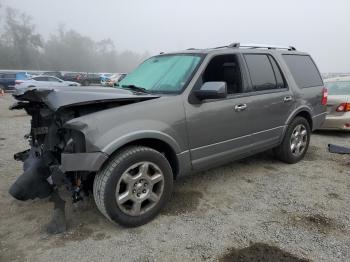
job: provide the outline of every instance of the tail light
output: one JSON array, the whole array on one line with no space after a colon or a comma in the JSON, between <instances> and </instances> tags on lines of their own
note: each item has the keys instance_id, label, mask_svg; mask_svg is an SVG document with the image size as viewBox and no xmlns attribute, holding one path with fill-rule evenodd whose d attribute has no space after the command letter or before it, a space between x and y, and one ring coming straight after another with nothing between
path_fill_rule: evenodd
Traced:
<instances>
[{"instance_id":1,"label":"tail light","mask_svg":"<svg viewBox=\"0 0 350 262\"><path fill-rule=\"evenodd\" d=\"M328 96L328 92L327 88L323 88L322 93L322 97L321 104L323 105L327 105Z\"/></svg>"},{"instance_id":2,"label":"tail light","mask_svg":"<svg viewBox=\"0 0 350 262\"><path fill-rule=\"evenodd\" d=\"M23 80L15 80L15 85L18 85L24 82Z\"/></svg>"},{"instance_id":3,"label":"tail light","mask_svg":"<svg viewBox=\"0 0 350 262\"><path fill-rule=\"evenodd\" d=\"M342 103L337 107L336 111L339 112L349 112L350 110L350 103Z\"/></svg>"}]
</instances>

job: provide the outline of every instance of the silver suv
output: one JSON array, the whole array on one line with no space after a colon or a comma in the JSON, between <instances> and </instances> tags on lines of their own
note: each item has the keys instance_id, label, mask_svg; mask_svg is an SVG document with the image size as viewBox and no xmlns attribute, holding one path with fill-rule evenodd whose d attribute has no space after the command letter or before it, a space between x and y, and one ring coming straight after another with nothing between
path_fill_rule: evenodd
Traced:
<instances>
[{"instance_id":1,"label":"silver suv","mask_svg":"<svg viewBox=\"0 0 350 262\"><path fill-rule=\"evenodd\" d=\"M57 188L67 184L71 190L74 202L79 200L92 189L97 207L109 219L126 226L139 226L154 218L170 198L174 179L198 171L204 170L255 154L272 148L279 159L287 163L295 163L303 158L308 148L311 131L320 127L325 118L326 112L327 93L318 69L310 56L291 47L234 44L227 46L207 49L191 49L181 52L162 54L149 58L122 80L116 88L88 87L38 87L20 91L14 95L18 101L11 109L24 109L32 116L30 132L28 136L31 148L25 151L15 154L15 158L24 162L24 172L10 188L10 193L16 198L22 200L47 197L57 193Z\"/></svg>"}]
</instances>

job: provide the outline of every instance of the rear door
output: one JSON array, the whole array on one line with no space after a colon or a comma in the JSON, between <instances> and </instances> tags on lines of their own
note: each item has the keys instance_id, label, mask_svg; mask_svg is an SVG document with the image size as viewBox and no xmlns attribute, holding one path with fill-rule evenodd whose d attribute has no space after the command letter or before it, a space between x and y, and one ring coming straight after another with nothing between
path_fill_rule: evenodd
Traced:
<instances>
[{"instance_id":1,"label":"rear door","mask_svg":"<svg viewBox=\"0 0 350 262\"><path fill-rule=\"evenodd\" d=\"M32 80L30 80L28 81L30 85L41 86L49 86L51 85L49 81L48 82L48 77L46 76L36 76L38 77L33 77ZM31 83L32 82L34 83Z\"/></svg>"},{"instance_id":2,"label":"rear door","mask_svg":"<svg viewBox=\"0 0 350 262\"><path fill-rule=\"evenodd\" d=\"M268 138L274 143L278 142L281 138L286 121L295 108L295 98L277 61L271 54L255 53L247 53L243 54L249 74L251 82L251 88L247 93L255 98L251 102L250 107L256 111L256 118L264 118L264 122L254 130L257 132L263 131ZM257 135L257 139L259 139L259 135Z\"/></svg>"},{"instance_id":3,"label":"rear door","mask_svg":"<svg viewBox=\"0 0 350 262\"><path fill-rule=\"evenodd\" d=\"M55 86L62 86L66 85L66 84L57 78L55 77L49 76L47 77L50 85Z\"/></svg>"}]
</instances>

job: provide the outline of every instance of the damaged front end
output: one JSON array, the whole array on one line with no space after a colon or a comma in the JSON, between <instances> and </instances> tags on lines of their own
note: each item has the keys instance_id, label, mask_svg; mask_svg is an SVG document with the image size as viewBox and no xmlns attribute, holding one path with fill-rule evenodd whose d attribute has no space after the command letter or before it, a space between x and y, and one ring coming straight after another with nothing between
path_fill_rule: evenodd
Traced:
<instances>
[{"instance_id":1,"label":"damaged front end","mask_svg":"<svg viewBox=\"0 0 350 262\"><path fill-rule=\"evenodd\" d=\"M21 90L13 95L18 101L9 110L19 110L24 109L31 118L31 126L30 133L25 136L29 141L30 149L14 154L15 159L23 162L23 172L9 189L9 193L15 198L22 201L38 198L45 198L50 196L50 200L54 203L53 217L48 226L48 232L54 234L66 231L65 208L65 201L60 197L58 188L63 185L72 193L73 202L77 202L92 189L94 175L108 158L107 154L100 152L98 147L90 147L92 140L88 143L82 129L90 127L84 123L74 128L66 122L104 110L156 98L158 96L136 93L125 90L109 88L66 87L60 88L29 88L25 90ZM96 128L95 123L91 128Z\"/></svg>"},{"instance_id":2,"label":"damaged front end","mask_svg":"<svg viewBox=\"0 0 350 262\"><path fill-rule=\"evenodd\" d=\"M77 188L81 183L81 175L78 171L64 170L62 164L62 155L66 158L68 154L85 152L85 144L83 134L78 131L62 128L65 122L77 116L77 112L70 110L54 111L48 107L45 103L36 100L16 103L9 109L23 109L32 117L30 133L25 136L29 141L30 149L13 155L15 159L23 162L23 172L11 187L9 191L12 196L17 199L23 201L31 199L48 197L52 192L55 186L59 186L66 183L73 192L79 192ZM69 158L64 161L71 163Z\"/></svg>"},{"instance_id":3,"label":"damaged front end","mask_svg":"<svg viewBox=\"0 0 350 262\"><path fill-rule=\"evenodd\" d=\"M32 117L30 133L25 136L29 141L30 149L13 155L15 159L23 162L23 172L11 187L9 191L14 198L24 201L31 199L48 197L58 186L65 185L72 193L73 201L80 201L82 189L88 189L92 184L93 174L98 171L108 157L106 153L95 151L86 152L86 143L85 135L79 130L64 127L66 122L95 112L155 98L158 96L136 94L127 90L108 88L65 87L61 89L60 88L28 88L13 95L19 101L12 106L10 110L18 110L23 109Z\"/></svg>"}]
</instances>

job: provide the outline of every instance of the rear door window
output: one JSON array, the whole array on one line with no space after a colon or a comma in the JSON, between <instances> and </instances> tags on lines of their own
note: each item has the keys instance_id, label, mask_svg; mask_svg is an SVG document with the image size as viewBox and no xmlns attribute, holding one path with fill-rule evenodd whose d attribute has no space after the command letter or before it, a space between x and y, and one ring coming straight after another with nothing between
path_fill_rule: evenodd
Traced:
<instances>
[{"instance_id":1,"label":"rear door window","mask_svg":"<svg viewBox=\"0 0 350 262\"><path fill-rule=\"evenodd\" d=\"M53 82L60 82L57 78L53 77L47 77L48 81Z\"/></svg>"},{"instance_id":2,"label":"rear door window","mask_svg":"<svg viewBox=\"0 0 350 262\"><path fill-rule=\"evenodd\" d=\"M285 54L283 56L289 68L291 73L297 84L301 88L305 88L317 86L322 86L323 82L320 74L315 64L309 55L290 55Z\"/></svg>"},{"instance_id":3,"label":"rear door window","mask_svg":"<svg viewBox=\"0 0 350 262\"><path fill-rule=\"evenodd\" d=\"M284 82L280 71L274 59L265 54L245 54L244 56L247 64L250 76L252 83L253 91L261 91L281 88L284 87ZM272 60L274 64L274 69L272 64Z\"/></svg>"},{"instance_id":4,"label":"rear door window","mask_svg":"<svg viewBox=\"0 0 350 262\"><path fill-rule=\"evenodd\" d=\"M46 77L33 77L32 79L36 80L37 81L48 81L48 78Z\"/></svg>"}]
</instances>

